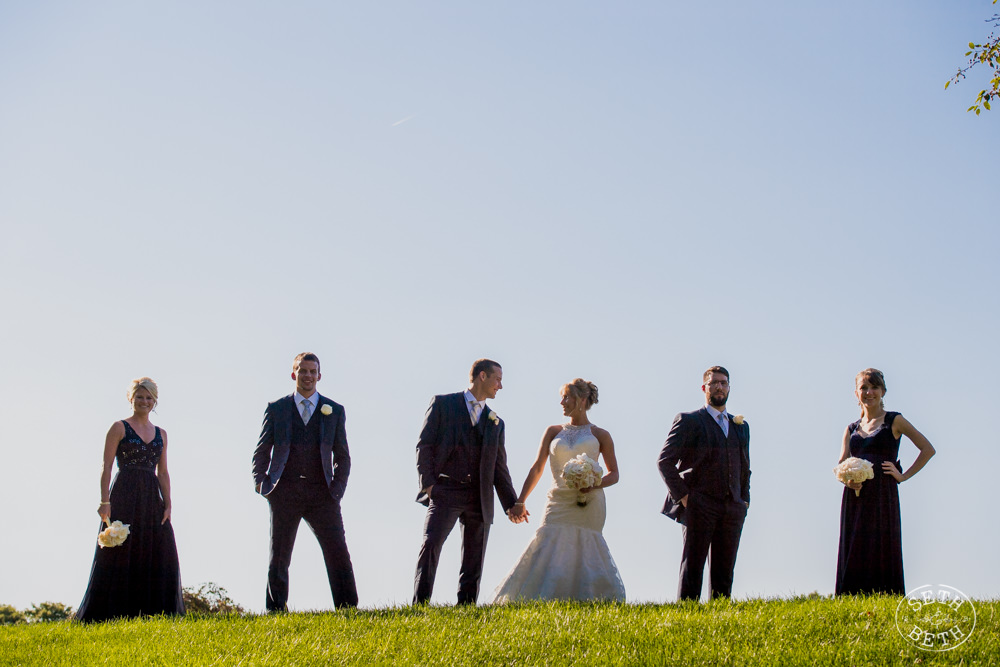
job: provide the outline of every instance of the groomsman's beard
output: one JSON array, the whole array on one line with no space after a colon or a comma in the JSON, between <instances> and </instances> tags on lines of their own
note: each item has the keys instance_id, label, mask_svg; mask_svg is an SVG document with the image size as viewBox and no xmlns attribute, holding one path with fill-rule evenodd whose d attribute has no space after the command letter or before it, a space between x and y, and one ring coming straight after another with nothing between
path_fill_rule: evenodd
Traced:
<instances>
[{"instance_id":1,"label":"groomsman's beard","mask_svg":"<svg viewBox=\"0 0 1000 667\"><path fill-rule=\"evenodd\" d=\"M723 394L712 394L709 398L709 403L713 408L720 409L725 408L727 402L728 396Z\"/></svg>"}]
</instances>

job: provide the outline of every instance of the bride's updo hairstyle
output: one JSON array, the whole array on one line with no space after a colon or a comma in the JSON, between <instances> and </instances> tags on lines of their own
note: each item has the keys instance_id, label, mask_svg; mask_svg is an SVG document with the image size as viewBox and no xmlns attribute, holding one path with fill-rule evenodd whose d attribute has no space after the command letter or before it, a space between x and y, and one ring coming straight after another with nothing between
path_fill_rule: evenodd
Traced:
<instances>
[{"instance_id":1,"label":"bride's updo hairstyle","mask_svg":"<svg viewBox=\"0 0 1000 667\"><path fill-rule=\"evenodd\" d=\"M154 400L154 408L158 398L158 388L156 383L149 377L141 377L132 381L127 394L129 403L132 403L136 392L140 389L146 389L151 395Z\"/></svg>"},{"instance_id":2,"label":"bride's updo hairstyle","mask_svg":"<svg viewBox=\"0 0 1000 667\"><path fill-rule=\"evenodd\" d=\"M598 403L598 388L594 383L578 378L563 386L563 387L573 398L584 401L585 409L588 410L594 405Z\"/></svg>"}]
</instances>

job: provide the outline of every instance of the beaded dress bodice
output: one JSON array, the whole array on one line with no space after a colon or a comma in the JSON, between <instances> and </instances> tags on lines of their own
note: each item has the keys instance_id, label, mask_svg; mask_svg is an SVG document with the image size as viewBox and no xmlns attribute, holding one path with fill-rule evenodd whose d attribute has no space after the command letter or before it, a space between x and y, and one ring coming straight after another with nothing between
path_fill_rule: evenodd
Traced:
<instances>
[{"instance_id":1,"label":"beaded dress bodice","mask_svg":"<svg viewBox=\"0 0 1000 667\"><path fill-rule=\"evenodd\" d=\"M163 442L159 427L155 427L155 435L151 442L145 442L127 422L123 420L125 428L125 436L119 443L116 458L119 470L128 469L143 469L154 470L162 454Z\"/></svg>"}]
</instances>

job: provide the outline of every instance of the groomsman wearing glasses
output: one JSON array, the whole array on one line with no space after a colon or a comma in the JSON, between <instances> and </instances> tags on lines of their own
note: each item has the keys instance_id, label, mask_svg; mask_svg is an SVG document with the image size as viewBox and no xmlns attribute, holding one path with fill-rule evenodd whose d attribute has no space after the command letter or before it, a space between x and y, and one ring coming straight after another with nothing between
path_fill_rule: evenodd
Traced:
<instances>
[{"instance_id":1,"label":"groomsman wearing glasses","mask_svg":"<svg viewBox=\"0 0 1000 667\"><path fill-rule=\"evenodd\" d=\"M709 558L711 597L731 597L735 564L742 530L749 505L749 427L739 415L733 417L727 413L726 406L730 390L729 372L721 366L714 366L705 371L701 388L707 404L700 410L680 414L675 418L659 457L659 469L669 493L662 513L682 524L684 541L680 571L678 598L700 600L705 563Z\"/></svg>"},{"instance_id":2,"label":"groomsman wearing glasses","mask_svg":"<svg viewBox=\"0 0 1000 667\"><path fill-rule=\"evenodd\" d=\"M416 501L428 506L422 543L415 574L414 605L430 601L442 545L458 520L462 525L462 555L457 604L476 604L489 531L494 515L494 487L505 512L509 512L518 499L506 463L504 423L484 401L494 398L502 386L502 369L497 362L482 358L474 363L470 372L470 387L463 392L435 396L428 409L416 448L420 491ZM528 520L526 515L510 521L520 523Z\"/></svg>"},{"instance_id":3,"label":"groomsman wearing glasses","mask_svg":"<svg viewBox=\"0 0 1000 667\"><path fill-rule=\"evenodd\" d=\"M319 358L313 353L302 353L295 358L291 376L297 386L294 393L270 403L266 408L261 434L252 459L255 490L267 499L270 507L270 554L265 608L270 612L285 611L289 590L289 568L293 546L300 521L304 519L318 539L324 558L335 607L357 607L358 597L352 563L347 546L340 504L345 492L351 467L345 427L345 412L343 406L316 393L316 384L321 378Z\"/></svg>"}]
</instances>

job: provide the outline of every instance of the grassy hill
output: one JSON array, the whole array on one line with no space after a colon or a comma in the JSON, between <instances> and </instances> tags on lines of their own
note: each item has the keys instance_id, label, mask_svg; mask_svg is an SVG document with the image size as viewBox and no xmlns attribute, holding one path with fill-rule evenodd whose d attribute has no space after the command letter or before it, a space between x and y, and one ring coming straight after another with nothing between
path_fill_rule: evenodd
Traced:
<instances>
[{"instance_id":1,"label":"grassy hill","mask_svg":"<svg viewBox=\"0 0 1000 667\"><path fill-rule=\"evenodd\" d=\"M0 627L0 664L49 666L102 664L205 665L415 664L426 665L862 665L994 665L1000 663L1000 601L976 601L977 625L967 642L948 652L930 652L917 649L901 637L895 625L897 597L847 597L651 605L544 603L475 608L421 607L266 616L185 618L177 620L157 618L84 626L71 621Z\"/></svg>"}]
</instances>

